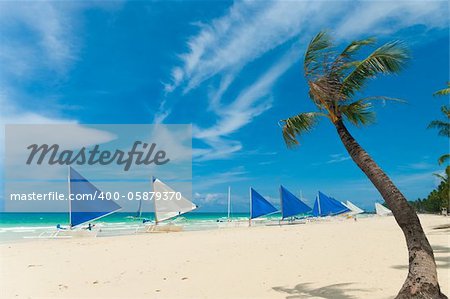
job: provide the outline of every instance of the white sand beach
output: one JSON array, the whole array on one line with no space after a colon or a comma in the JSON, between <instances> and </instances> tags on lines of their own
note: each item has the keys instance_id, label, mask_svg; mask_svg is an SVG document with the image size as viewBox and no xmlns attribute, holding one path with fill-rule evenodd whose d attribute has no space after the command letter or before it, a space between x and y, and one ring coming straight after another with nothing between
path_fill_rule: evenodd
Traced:
<instances>
[{"instance_id":1,"label":"white sand beach","mask_svg":"<svg viewBox=\"0 0 450 299\"><path fill-rule=\"evenodd\" d=\"M223 229L207 231L150 234L118 237L60 240L39 240L1 245L0 298L330 298L393 298L406 277L408 257L404 238L393 217L373 217L358 220L337 220L278 227L277 226ZM449 294L450 242L448 229L434 230L436 226L450 223L450 217L423 215L420 218L435 252L440 283L444 293Z\"/></svg>"}]
</instances>

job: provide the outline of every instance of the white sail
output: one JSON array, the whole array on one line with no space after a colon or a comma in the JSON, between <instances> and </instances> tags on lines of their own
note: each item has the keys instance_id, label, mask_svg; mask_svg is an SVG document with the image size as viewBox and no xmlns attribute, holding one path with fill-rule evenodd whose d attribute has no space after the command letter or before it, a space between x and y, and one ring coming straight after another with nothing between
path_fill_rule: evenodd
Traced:
<instances>
[{"instance_id":1,"label":"white sail","mask_svg":"<svg viewBox=\"0 0 450 299\"><path fill-rule=\"evenodd\" d=\"M380 216L385 216L392 215L392 211L382 205L378 203L375 203L375 206L376 214Z\"/></svg>"},{"instance_id":2,"label":"white sail","mask_svg":"<svg viewBox=\"0 0 450 299\"><path fill-rule=\"evenodd\" d=\"M157 223L162 221L167 220L191 211L197 208L197 206L183 196L179 197L176 196L176 192L171 188L162 182L158 179L154 179L153 184L153 190L155 193L154 199L155 215L155 219ZM167 194L167 197L164 195ZM160 198L159 200L156 198Z\"/></svg>"},{"instance_id":3,"label":"white sail","mask_svg":"<svg viewBox=\"0 0 450 299\"><path fill-rule=\"evenodd\" d=\"M363 210L357 206L355 205L351 202L347 200L345 204L351 211L351 213L349 214L355 215L359 214L364 213L364 210Z\"/></svg>"}]
</instances>

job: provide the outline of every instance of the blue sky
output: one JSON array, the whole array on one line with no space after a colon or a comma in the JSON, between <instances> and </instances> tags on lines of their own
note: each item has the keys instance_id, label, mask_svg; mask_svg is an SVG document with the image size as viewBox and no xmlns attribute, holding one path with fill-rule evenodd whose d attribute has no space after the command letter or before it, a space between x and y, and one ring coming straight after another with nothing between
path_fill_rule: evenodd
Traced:
<instances>
[{"instance_id":1,"label":"blue sky","mask_svg":"<svg viewBox=\"0 0 450 299\"><path fill-rule=\"evenodd\" d=\"M340 47L354 39L376 36L380 43L396 39L404 40L410 48L413 58L404 72L397 76L384 77L370 82L363 95L384 95L406 99L408 104L377 105L377 123L365 128L350 128L352 133L391 177L410 200L425 196L438 183L432 173L442 171L436 161L448 148L448 141L425 127L431 120L440 118L439 107L449 99L432 97L432 93L444 87L449 78L449 10L447 1L311 1L255 2L205 1L59 2L0 2L0 123L79 123L83 124L176 123L193 123L193 199L206 211L225 211L227 185L232 185L234 210L246 210L250 185L273 202L278 202L278 185L282 184L296 194L302 193L307 203L311 204L318 189L340 200L350 200L366 209L373 210L373 203L382 199L348 156L330 123L322 122L309 134L301 138L301 146L293 150L286 149L277 121L294 114L315 109L307 97L307 90L300 63L307 43L319 30L327 29Z\"/></svg>"}]
</instances>

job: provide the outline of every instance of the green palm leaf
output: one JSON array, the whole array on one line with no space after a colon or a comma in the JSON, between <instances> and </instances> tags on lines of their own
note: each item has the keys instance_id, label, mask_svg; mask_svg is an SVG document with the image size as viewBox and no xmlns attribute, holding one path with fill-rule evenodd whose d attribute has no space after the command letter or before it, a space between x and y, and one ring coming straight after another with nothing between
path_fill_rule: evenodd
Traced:
<instances>
[{"instance_id":1,"label":"green palm leaf","mask_svg":"<svg viewBox=\"0 0 450 299\"><path fill-rule=\"evenodd\" d=\"M448 122L437 120L433 120L428 126L429 129L438 129L438 134L439 136L450 137L450 123Z\"/></svg>"},{"instance_id":2,"label":"green palm leaf","mask_svg":"<svg viewBox=\"0 0 450 299\"><path fill-rule=\"evenodd\" d=\"M348 58L352 56L354 54L361 49L361 47L374 44L376 41L376 39L372 37L373 38L369 38L361 40L354 41L349 44L342 52L340 55L340 57L344 57Z\"/></svg>"},{"instance_id":3,"label":"green palm leaf","mask_svg":"<svg viewBox=\"0 0 450 299\"><path fill-rule=\"evenodd\" d=\"M438 91L433 94L436 96L442 96L449 95L450 93L450 82L447 82L447 85L448 87L444 89Z\"/></svg>"},{"instance_id":4,"label":"green palm leaf","mask_svg":"<svg viewBox=\"0 0 450 299\"><path fill-rule=\"evenodd\" d=\"M362 99L354 102L350 104L344 105L344 104L339 106L340 111L342 114L348 121L357 126L372 124L375 120L375 113L371 110L373 106L370 102L366 102Z\"/></svg>"},{"instance_id":5,"label":"green palm leaf","mask_svg":"<svg viewBox=\"0 0 450 299\"><path fill-rule=\"evenodd\" d=\"M371 97L366 97L361 99L361 101L366 101L366 102L375 100L388 101L393 101L403 103L407 103L407 101L401 99L389 97L383 96L369 96Z\"/></svg>"},{"instance_id":6,"label":"green palm leaf","mask_svg":"<svg viewBox=\"0 0 450 299\"><path fill-rule=\"evenodd\" d=\"M318 61L320 57L322 57L323 52L327 49L329 49L332 45L330 38L325 31L321 31L312 39L306 51L304 61L304 67L305 75L310 75L314 73L319 67Z\"/></svg>"},{"instance_id":7,"label":"green palm leaf","mask_svg":"<svg viewBox=\"0 0 450 299\"><path fill-rule=\"evenodd\" d=\"M319 116L327 116L323 113L313 112L303 113L297 115L281 121L283 124L282 131L283 137L285 142L288 147L292 147L299 144L297 140L297 135L310 131L316 123Z\"/></svg>"},{"instance_id":8,"label":"green palm leaf","mask_svg":"<svg viewBox=\"0 0 450 299\"><path fill-rule=\"evenodd\" d=\"M333 70L339 73L343 73L347 70L357 66L361 62L351 60L356 53L364 46L368 46L373 44L376 42L376 38L366 38L368 39L354 41L349 44L341 53L336 59L333 65Z\"/></svg>"},{"instance_id":9,"label":"green palm leaf","mask_svg":"<svg viewBox=\"0 0 450 299\"><path fill-rule=\"evenodd\" d=\"M348 98L352 96L363 87L367 80L374 77L378 74L388 74L397 73L402 69L409 58L408 52L402 43L398 41L394 41L385 44L377 49L365 59L359 62L346 78L343 79L341 93Z\"/></svg>"},{"instance_id":10,"label":"green palm leaf","mask_svg":"<svg viewBox=\"0 0 450 299\"><path fill-rule=\"evenodd\" d=\"M375 113L371 109L373 108L372 101L376 100L387 101L393 101L405 103L406 101L400 99L382 96L373 96L369 97L363 98L350 104L340 104L339 108L341 112L346 118L349 121L356 126L367 125L375 122Z\"/></svg>"},{"instance_id":11,"label":"green palm leaf","mask_svg":"<svg viewBox=\"0 0 450 299\"><path fill-rule=\"evenodd\" d=\"M450 159L450 154L445 154L441 156L438 160L439 165L441 165L445 163L446 161Z\"/></svg>"},{"instance_id":12,"label":"green palm leaf","mask_svg":"<svg viewBox=\"0 0 450 299\"><path fill-rule=\"evenodd\" d=\"M444 115L445 116L450 119L450 111L449 107L445 106L442 106L441 109L441 111Z\"/></svg>"}]
</instances>

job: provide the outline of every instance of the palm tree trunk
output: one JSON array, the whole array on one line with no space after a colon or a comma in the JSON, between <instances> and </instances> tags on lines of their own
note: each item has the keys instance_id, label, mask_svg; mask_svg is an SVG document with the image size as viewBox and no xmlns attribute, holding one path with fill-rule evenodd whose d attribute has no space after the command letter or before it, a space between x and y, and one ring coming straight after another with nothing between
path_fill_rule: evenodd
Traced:
<instances>
[{"instance_id":1,"label":"palm tree trunk","mask_svg":"<svg viewBox=\"0 0 450 299\"><path fill-rule=\"evenodd\" d=\"M440 290L433 251L427 239L415 210L408 203L405 197L393 183L390 179L353 137L346 128L342 120L337 120L334 124L342 142L353 160L375 186L391 210L398 224L402 230L405 236L409 254L409 270L407 278L398 294L396 298L447 298Z\"/></svg>"}]
</instances>

